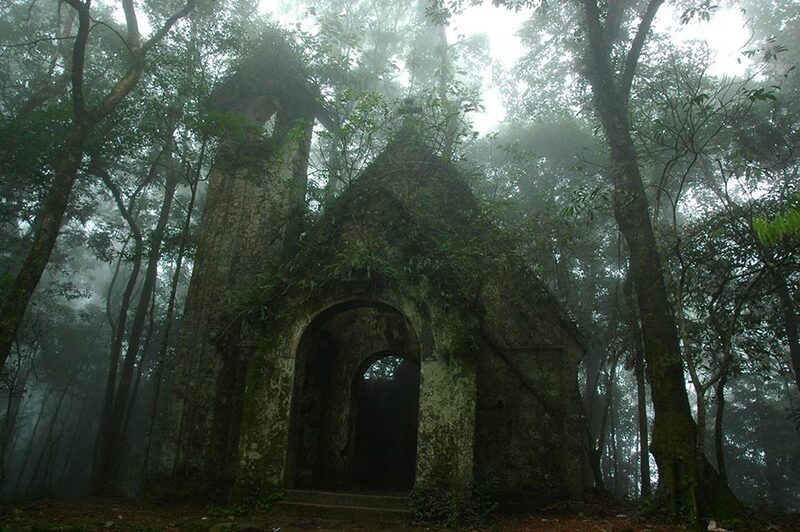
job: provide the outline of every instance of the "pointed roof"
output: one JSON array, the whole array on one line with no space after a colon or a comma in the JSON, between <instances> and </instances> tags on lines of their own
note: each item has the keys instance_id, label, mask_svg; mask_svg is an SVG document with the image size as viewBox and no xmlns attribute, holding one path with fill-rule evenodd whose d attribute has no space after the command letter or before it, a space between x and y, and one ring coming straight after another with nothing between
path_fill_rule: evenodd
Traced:
<instances>
[{"instance_id":1,"label":"pointed roof","mask_svg":"<svg viewBox=\"0 0 800 532\"><path fill-rule=\"evenodd\" d=\"M282 307L281 301L295 293L304 301L313 297L313 292L342 281L384 283L401 287L423 287L432 297L461 308L475 308L479 294L487 284L495 284L503 292L511 285L516 293L508 295L509 301L516 298L521 306L532 306L551 317L557 315L576 340L583 345L576 327L541 280L528 268L509 238L502 233L483 212L463 173L451 163L440 158L408 129L404 129L365 170L362 174L335 198L306 234L299 252L285 267L279 276L270 278L261 297L268 315Z\"/></svg>"}]
</instances>

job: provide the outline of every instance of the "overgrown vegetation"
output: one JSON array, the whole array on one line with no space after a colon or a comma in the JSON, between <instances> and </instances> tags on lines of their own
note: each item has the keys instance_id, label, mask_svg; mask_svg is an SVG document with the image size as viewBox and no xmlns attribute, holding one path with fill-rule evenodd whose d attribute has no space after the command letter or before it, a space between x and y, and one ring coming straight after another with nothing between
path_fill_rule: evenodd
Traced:
<instances>
[{"instance_id":1,"label":"overgrown vegetation","mask_svg":"<svg viewBox=\"0 0 800 532\"><path fill-rule=\"evenodd\" d=\"M783 512L800 510L800 327L798 178L800 138L799 6L791 0L601 2L305 0L286 4L279 24L250 1L124 2L9 0L0 7L0 297L3 305L0 388L0 494L14 497L75 494L100 489L138 493L143 479L154 472L182 324L181 319L198 243L209 238L199 222L208 205L209 176L227 160L230 171L259 185L284 142L308 134L311 119L317 122L310 153L292 170L302 177L297 220L272 220L279 233L298 220L290 250L252 286L236 294L236 316L213 316L224 324L244 316L262 333L289 317L272 310L292 293L308 306L342 283L377 283L400 291L412 284L460 309L472 305L486 273L509 268L538 275L589 338L580 381L593 486L623 498L644 498L652 515L694 521L740 510L726 488L756 510ZM461 503L439 489L415 492L415 520L477 526L494 507L489 497ZM711 32L728 16L727 36L750 35L724 64L706 43L686 36ZM470 30L469 15L517 24L502 42ZM430 148L405 158L422 164L398 170L391 155L405 136ZM370 227L358 216L362 208L382 209L385 223ZM394 171L417 172L418 189L400 189ZM436 218L425 208L431 198L448 202L448 216ZM246 248L272 245L231 234L227 241ZM473 243L451 238L455 227L474 236ZM215 508L222 518L244 510L237 506ZM654 416L682 423L654 429ZM505 108L487 127L485 109ZM284 127L288 109L305 120Z\"/></svg>"},{"instance_id":2,"label":"overgrown vegetation","mask_svg":"<svg viewBox=\"0 0 800 532\"><path fill-rule=\"evenodd\" d=\"M493 491L495 487L493 481L476 484L471 498L466 500L461 499L446 489L434 486L428 486L421 488L415 488L411 493L411 515L413 523L421 525L440 525L459 528L483 528L489 526L492 521L492 515L499 505L493 499Z\"/></svg>"}]
</instances>

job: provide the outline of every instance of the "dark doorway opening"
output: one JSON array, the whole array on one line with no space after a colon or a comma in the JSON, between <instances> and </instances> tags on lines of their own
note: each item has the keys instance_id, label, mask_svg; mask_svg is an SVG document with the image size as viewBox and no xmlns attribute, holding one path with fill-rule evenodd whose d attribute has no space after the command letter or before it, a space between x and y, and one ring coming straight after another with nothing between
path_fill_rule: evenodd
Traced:
<instances>
[{"instance_id":1,"label":"dark doorway opening","mask_svg":"<svg viewBox=\"0 0 800 532\"><path fill-rule=\"evenodd\" d=\"M369 358L355 377L354 388L354 480L357 487L375 490L406 490L413 487L415 476L420 373L418 364L395 354L388 353Z\"/></svg>"}]
</instances>

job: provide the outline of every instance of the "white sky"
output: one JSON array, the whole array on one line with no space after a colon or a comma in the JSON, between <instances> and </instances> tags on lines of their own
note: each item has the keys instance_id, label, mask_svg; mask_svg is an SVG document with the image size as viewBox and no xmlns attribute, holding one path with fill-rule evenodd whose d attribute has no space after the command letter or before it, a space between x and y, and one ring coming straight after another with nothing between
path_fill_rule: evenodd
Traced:
<instances>
[{"instance_id":1,"label":"white sky","mask_svg":"<svg viewBox=\"0 0 800 532\"><path fill-rule=\"evenodd\" d=\"M655 26L658 31L671 33L677 42L704 41L713 53L713 63L708 73L712 75L738 75L746 70L748 61L740 54L751 36L745 25L744 18L738 9L719 9L708 22L693 22L687 25L680 25L678 14L667 7L661 9ZM459 35L468 36L484 33L488 36L491 57L505 68L511 68L525 51L515 34L530 14L530 10L519 12L493 6L486 0L483 5L469 8L453 19L448 31L448 39L454 43ZM483 77L485 111L470 115L476 130L482 135L490 132L505 120L506 112L499 93L492 79L491 72L486 72ZM269 13L283 24L293 24L297 22L292 15L286 14L286 7L292 3L285 0L261 0L259 10L263 13Z\"/></svg>"},{"instance_id":2,"label":"white sky","mask_svg":"<svg viewBox=\"0 0 800 532\"><path fill-rule=\"evenodd\" d=\"M657 19L656 26L657 31L672 33L676 42L686 42L690 41L705 42L714 55L712 64L709 70L709 74L716 76L726 75L731 76L743 74L750 62L741 55L751 37L751 33L740 10L731 8L717 10L709 22L694 21L686 25L681 25L677 14L673 11L668 9L663 11L662 15Z\"/></svg>"}]
</instances>

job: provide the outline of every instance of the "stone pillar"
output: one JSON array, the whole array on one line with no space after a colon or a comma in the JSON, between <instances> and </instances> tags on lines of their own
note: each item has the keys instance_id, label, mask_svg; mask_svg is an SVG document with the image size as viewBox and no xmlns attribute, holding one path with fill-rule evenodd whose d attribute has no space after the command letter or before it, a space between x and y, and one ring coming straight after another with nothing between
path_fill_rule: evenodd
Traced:
<instances>
[{"instance_id":1,"label":"stone pillar","mask_svg":"<svg viewBox=\"0 0 800 532\"><path fill-rule=\"evenodd\" d=\"M289 423L290 407L295 366L295 358L291 352L274 350L269 353L258 356L249 374L246 392L246 401L241 424L241 437L238 468L232 499L239 501L252 500L279 489L283 483L284 471L289 433Z\"/></svg>"},{"instance_id":2,"label":"stone pillar","mask_svg":"<svg viewBox=\"0 0 800 532\"><path fill-rule=\"evenodd\" d=\"M473 456L476 390L475 366L457 357L445 359L422 360L421 369L416 488L433 487L449 491L459 497L469 497L472 489L473 475Z\"/></svg>"}]
</instances>

